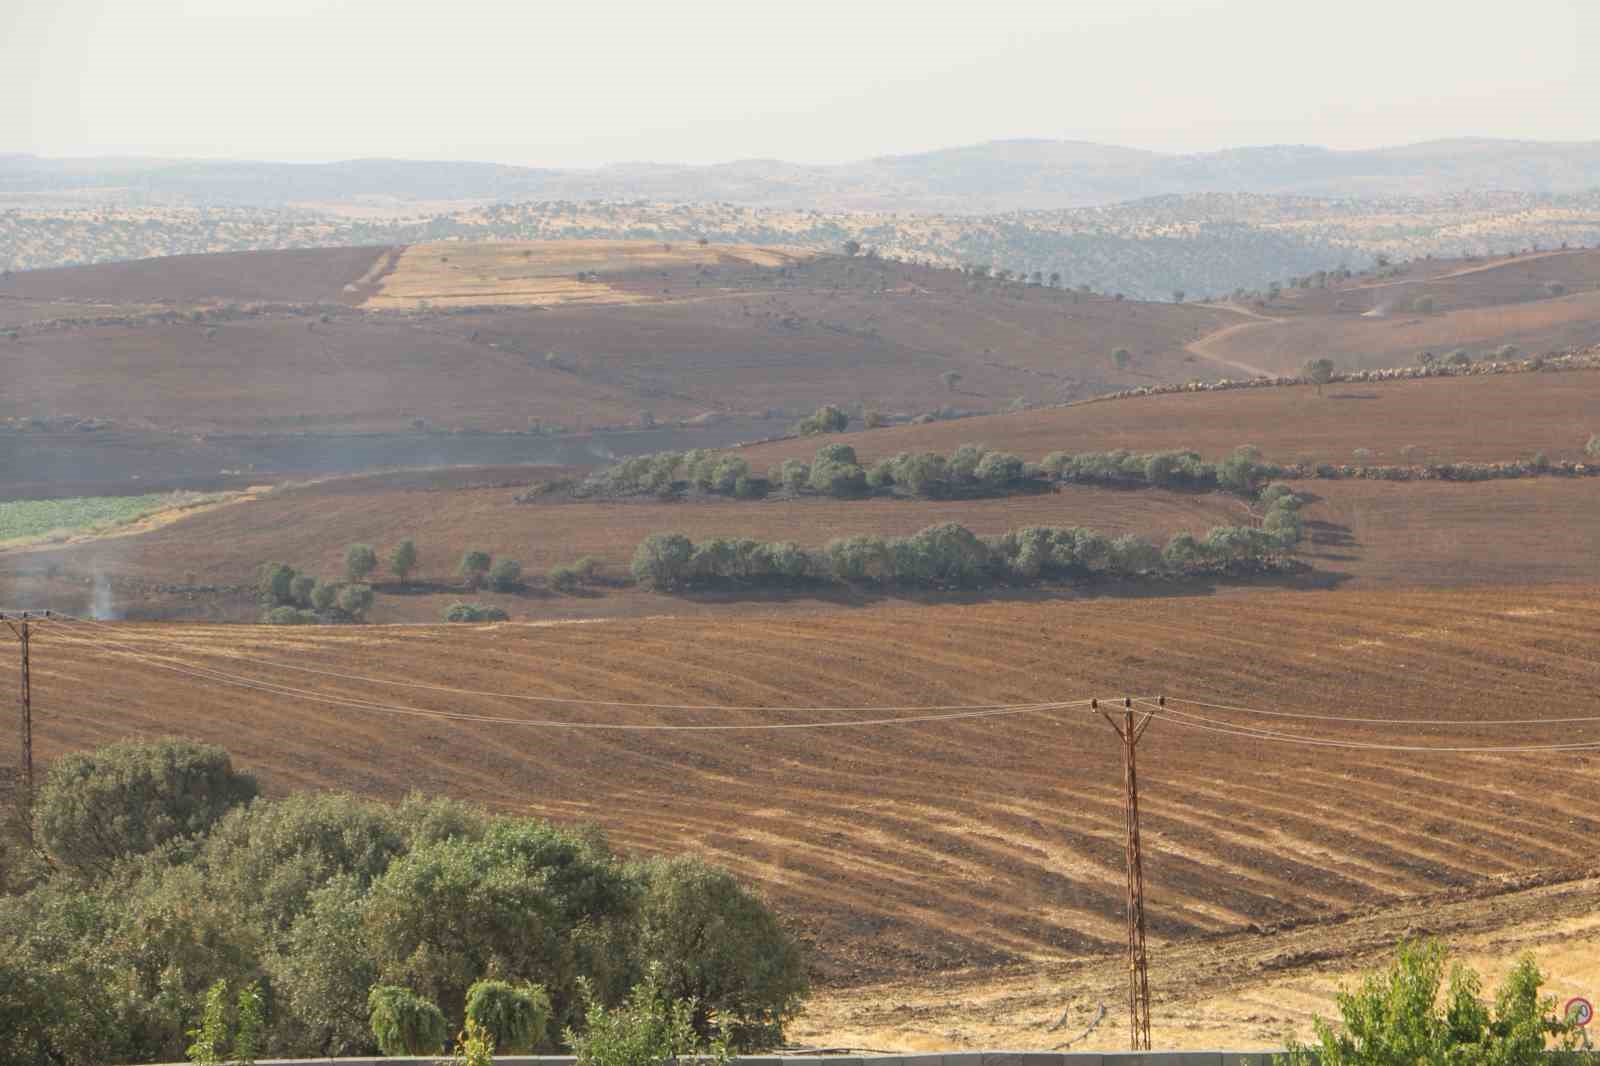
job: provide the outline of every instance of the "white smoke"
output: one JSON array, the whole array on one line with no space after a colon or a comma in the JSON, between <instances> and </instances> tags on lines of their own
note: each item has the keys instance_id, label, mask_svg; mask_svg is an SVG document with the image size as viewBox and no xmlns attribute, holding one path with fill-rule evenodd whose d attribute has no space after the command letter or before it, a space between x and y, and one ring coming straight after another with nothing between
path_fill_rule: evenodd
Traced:
<instances>
[{"instance_id":1,"label":"white smoke","mask_svg":"<svg viewBox=\"0 0 1600 1066\"><path fill-rule=\"evenodd\" d=\"M117 611L110 581L102 574L97 573L94 578L91 608L91 614L94 619L100 621L111 621L120 620L121 614Z\"/></svg>"}]
</instances>

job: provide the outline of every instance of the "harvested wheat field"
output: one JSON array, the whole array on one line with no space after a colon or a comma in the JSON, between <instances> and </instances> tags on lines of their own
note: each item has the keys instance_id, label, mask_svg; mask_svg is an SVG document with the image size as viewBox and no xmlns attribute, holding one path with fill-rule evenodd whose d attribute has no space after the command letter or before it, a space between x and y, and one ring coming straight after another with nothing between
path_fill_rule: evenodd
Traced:
<instances>
[{"instance_id":1,"label":"harvested wheat field","mask_svg":"<svg viewBox=\"0 0 1600 1066\"><path fill-rule=\"evenodd\" d=\"M44 758L125 735L181 734L224 744L274 792L331 787L393 797L413 788L605 827L624 849L701 851L761 884L809 942L827 989L985 967L1080 967L1118 951L1122 935L1121 773L1111 730L1081 706L955 720L845 727L842 722L914 715L903 708L1068 701L1097 696L1168 694L1172 710L1150 727L1140 757L1155 983L1168 945L1204 952L1209 939L1261 927L1327 921L1441 892L1494 894L1513 886L1572 877L1591 863L1600 767L1590 752L1413 751L1598 742L1600 607L1588 586L1441 592L1256 593L1250 596L863 610L716 620L662 618L589 624L291 629L44 623L34 645L35 744ZM644 726L829 724L828 728L740 732L568 730L534 721ZM1349 746L1313 747L1218 732L1250 726ZM647 709L593 701L753 707L748 710ZM1301 961L1338 963L1338 936L1328 942ZM1340 719L1270 718L1206 704ZM1012 1005L1036 1024L1036 1000ZM1509 719L1567 719L1559 724L1502 724Z\"/></svg>"},{"instance_id":2,"label":"harvested wheat field","mask_svg":"<svg viewBox=\"0 0 1600 1066\"><path fill-rule=\"evenodd\" d=\"M1404 463L1400 449L1415 444L1430 461L1504 461L1544 452L1552 459L1582 460L1588 437L1600 431L1600 372L1582 371L1431 378L1371 383L1336 383L1323 387L1297 386L1144 396L1033 411L865 431L834 438L853 445L864 460L911 450L949 451L964 442L980 442L1036 461L1049 452L1190 449L1216 459L1240 444L1254 444L1269 460L1350 463L1355 448L1368 448L1377 463ZM739 453L758 469L785 458L809 458L820 442L813 439L792 439L744 448Z\"/></svg>"}]
</instances>

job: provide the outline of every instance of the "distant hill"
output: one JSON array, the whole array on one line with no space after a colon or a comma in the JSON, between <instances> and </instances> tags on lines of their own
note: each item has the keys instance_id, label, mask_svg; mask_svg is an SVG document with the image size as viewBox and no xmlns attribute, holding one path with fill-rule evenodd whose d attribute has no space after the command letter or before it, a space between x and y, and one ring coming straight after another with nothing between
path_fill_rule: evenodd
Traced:
<instances>
[{"instance_id":1,"label":"distant hill","mask_svg":"<svg viewBox=\"0 0 1600 1066\"><path fill-rule=\"evenodd\" d=\"M628 163L586 170L534 168L487 163L365 159L316 164L118 158L59 160L0 155L0 195L98 192L125 201L264 207L374 200L395 202L630 199L727 202L751 206L976 213L1085 207L1155 196L1213 193L1271 193L1326 197L1440 196L1487 190L1548 194L1582 191L1600 185L1600 141L1567 143L1458 139L1360 151L1338 151L1312 146L1261 146L1197 154L1169 154L1073 141L1009 140L825 166L769 160L743 160L704 166Z\"/></svg>"}]
</instances>

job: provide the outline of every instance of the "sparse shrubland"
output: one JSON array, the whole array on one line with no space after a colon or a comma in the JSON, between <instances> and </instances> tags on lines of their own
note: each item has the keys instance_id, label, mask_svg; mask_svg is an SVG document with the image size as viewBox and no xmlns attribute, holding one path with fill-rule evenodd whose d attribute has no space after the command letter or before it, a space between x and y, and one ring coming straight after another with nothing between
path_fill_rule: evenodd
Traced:
<instances>
[{"instance_id":1,"label":"sparse shrubland","mask_svg":"<svg viewBox=\"0 0 1600 1066\"><path fill-rule=\"evenodd\" d=\"M643 995L671 1002L699 1046L715 1017L749 1045L775 1041L807 989L799 947L764 904L736 879L691 857L628 863L593 829L570 830L529 818L494 815L453 801L415 796L394 806L327 792L265 800L222 750L175 740L122 745L57 760L41 790L35 833L45 857L30 882L0 902L0 1062L70 1066L181 1060L187 1051L196 1063L352 1055L438 1055L453 1032L477 1033L483 1053L551 1050L588 1039L595 1017Z\"/></svg>"}]
</instances>

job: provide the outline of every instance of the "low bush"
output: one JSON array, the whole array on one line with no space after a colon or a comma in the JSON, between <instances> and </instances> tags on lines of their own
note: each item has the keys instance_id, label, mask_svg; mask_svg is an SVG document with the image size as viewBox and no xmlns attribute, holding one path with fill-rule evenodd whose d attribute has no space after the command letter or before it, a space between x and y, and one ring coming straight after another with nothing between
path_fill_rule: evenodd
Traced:
<instances>
[{"instance_id":1,"label":"low bush","mask_svg":"<svg viewBox=\"0 0 1600 1066\"><path fill-rule=\"evenodd\" d=\"M465 1020L489 1036L496 1052L504 1054L527 1054L546 1041L551 1017L550 998L543 987L530 984L517 985L501 980L479 980L468 989L465 1005Z\"/></svg>"},{"instance_id":2,"label":"low bush","mask_svg":"<svg viewBox=\"0 0 1600 1066\"><path fill-rule=\"evenodd\" d=\"M448 1027L444 1015L438 1006L403 987L391 985L374 985L369 992L368 1000L372 1032L382 1053L386 1056L405 1056L418 1057L440 1054L448 1036Z\"/></svg>"},{"instance_id":3,"label":"low bush","mask_svg":"<svg viewBox=\"0 0 1600 1066\"><path fill-rule=\"evenodd\" d=\"M466 623L477 622L498 622L508 620L509 616L505 611L498 607L474 603L458 602L448 607L443 614L443 620L451 623L462 622Z\"/></svg>"}]
</instances>

